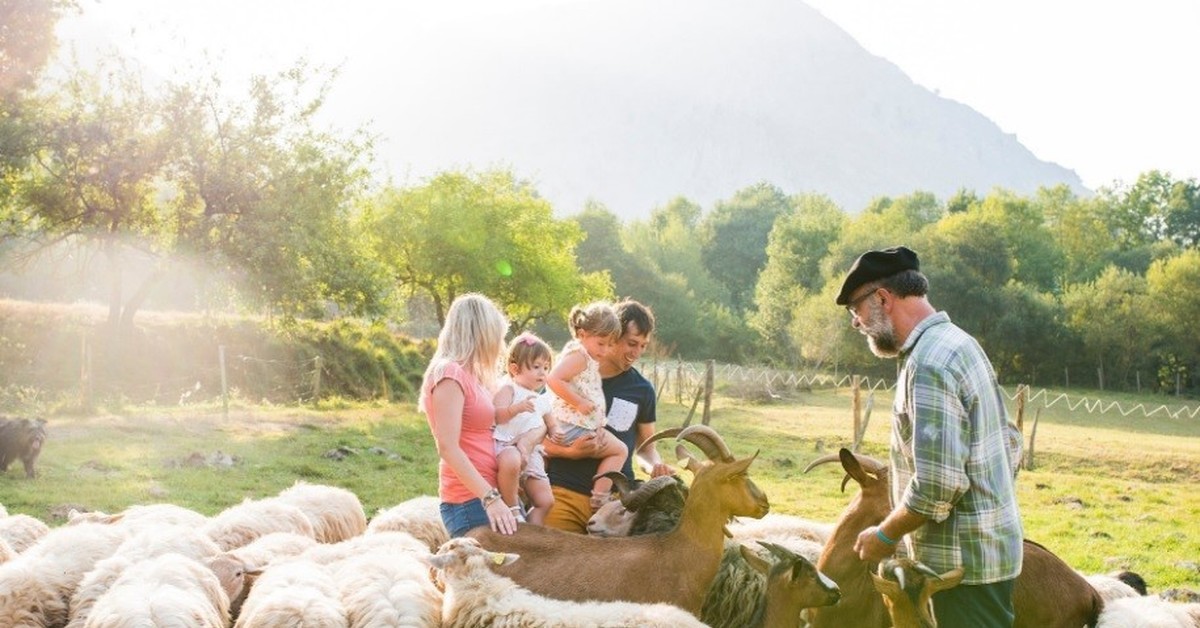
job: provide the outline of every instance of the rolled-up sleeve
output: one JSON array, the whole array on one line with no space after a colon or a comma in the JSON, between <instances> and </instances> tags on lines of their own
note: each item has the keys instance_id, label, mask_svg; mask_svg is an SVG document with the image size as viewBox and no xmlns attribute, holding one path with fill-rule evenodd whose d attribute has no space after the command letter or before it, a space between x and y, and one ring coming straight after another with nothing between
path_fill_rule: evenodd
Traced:
<instances>
[{"instance_id":1,"label":"rolled-up sleeve","mask_svg":"<svg viewBox=\"0 0 1200 628\"><path fill-rule=\"evenodd\" d=\"M912 399L914 412L912 441L913 475L904 490L901 500L907 509L940 523L948 518L952 509L970 486L966 466L969 450L969 441L967 413L961 402L961 383L946 368L924 365L917 368L913 378Z\"/></svg>"}]
</instances>

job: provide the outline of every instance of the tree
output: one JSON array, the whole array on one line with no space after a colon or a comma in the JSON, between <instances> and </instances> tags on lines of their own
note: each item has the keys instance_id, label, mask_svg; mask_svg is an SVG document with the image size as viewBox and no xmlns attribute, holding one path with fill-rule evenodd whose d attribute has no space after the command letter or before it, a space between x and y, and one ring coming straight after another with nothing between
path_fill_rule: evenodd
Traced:
<instances>
[{"instance_id":1,"label":"tree","mask_svg":"<svg viewBox=\"0 0 1200 628\"><path fill-rule=\"evenodd\" d=\"M790 205L786 196L776 187L766 183L760 183L738 191L730 200L718 202L715 208L703 221L700 232L702 245L701 256L709 274L729 291L731 308L740 315L752 303L754 287L757 283L759 273L765 265L767 241L776 219L790 211Z\"/></svg>"},{"instance_id":2,"label":"tree","mask_svg":"<svg viewBox=\"0 0 1200 628\"><path fill-rule=\"evenodd\" d=\"M358 217L358 205L370 179L371 138L362 131L343 134L319 128L314 120L336 75L301 63L273 76L253 76L245 103L221 97L221 80L216 77L171 85L168 113L173 137L173 171L181 193L173 203L179 208L178 233L186 247L226 271L249 303L290 317L319 315L328 302L350 313L373 315L384 311L389 280L369 250L369 243Z\"/></svg>"},{"instance_id":3,"label":"tree","mask_svg":"<svg viewBox=\"0 0 1200 628\"><path fill-rule=\"evenodd\" d=\"M711 276L703 261L699 221L701 214L701 208L685 198L677 197L664 206L654 209L648 219L630 223L623 231L623 241L630 254L639 259L651 260L662 273L681 275L684 279L688 289L700 302L727 303L729 299L728 291Z\"/></svg>"},{"instance_id":4,"label":"tree","mask_svg":"<svg viewBox=\"0 0 1200 628\"><path fill-rule=\"evenodd\" d=\"M1159 355L1162 362L1176 364L1175 370L1183 374L1185 383L1190 378L1192 388L1197 385L1196 373L1200 367L1200 336L1195 333L1195 314L1200 311L1200 293L1195 288L1200 285L1200 250L1192 248L1185 251L1174 257L1153 263L1146 275L1149 300L1154 306L1153 310L1162 324L1162 349ZM1174 387L1174 381L1163 382ZM1171 372L1170 379L1175 380Z\"/></svg>"},{"instance_id":5,"label":"tree","mask_svg":"<svg viewBox=\"0 0 1200 628\"><path fill-rule=\"evenodd\" d=\"M554 219L550 203L539 197L533 187L505 170L477 173L445 171L419 187L385 190L369 223L377 254L404 291L430 297L440 325L452 300L465 292L483 292L501 304L518 330L549 316L561 315L578 303L612 296L612 285L607 272L580 273L574 251L584 235L575 221Z\"/></svg>"},{"instance_id":6,"label":"tree","mask_svg":"<svg viewBox=\"0 0 1200 628\"><path fill-rule=\"evenodd\" d=\"M10 206L6 223L19 226L23 235L42 247L65 241L93 242L104 252L110 268L109 323L114 329L120 324L129 325L159 274L154 273L128 296L124 289L124 259L131 248L158 257L171 248L173 239L165 232L172 219L156 203L167 154L167 136L162 120L160 100L143 89L140 78L116 60L93 72L77 69L58 85L59 100L48 104L38 122L38 141L33 154L33 165L19 174L16 184L18 199Z\"/></svg>"},{"instance_id":7,"label":"tree","mask_svg":"<svg viewBox=\"0 0 1200 628\"><path fill-rule=\"evenodd\" d=\"M12 169L20 169L27 165L25 161L33 152L37 137L35 120L38 108L38 102L29 96L41 75L42 70L57 46L54 28L65 10L73 6L73 2L54 0L2 0L0 4L0 175ZM0 186L0 204L4 199L3 190Z\"/></svg>"},{"instance_id":8,"label":"tree","mask_svg":"<svg viewBox=\"0 0 1200 628\"><path fill-rule=\"evenodd\" d=\"M755 290L755 311L749 315L749 323L758 333L768 353L792 363L800 356L800 346L791 342L797 337L789 332L793 313L799 304L808 294L820 291L825 282L821 274L821 262L826 256L831 245L838 239L847 220L842 210L827 197L820 195L804 195L793 198L794 211L778 218L770 234L767 246L767 260Z\"/></svg>"},{"instance_id":9,"label":"tree","mask_svg":"<svg viewBox=\"0 0 1200 628\"><path fill-rule=\"evenodd\" d=\"M1153 338L1153 325L1149 323L1157 317L1148 294L1148 284L1145 278L1111 265L1093 282L1071 286L1064 295L1063 300L1067 324L1082 340L1085 353L1098 370L1100 388L1128 383L1129 376Z\"/></svg>"}]
</instances>

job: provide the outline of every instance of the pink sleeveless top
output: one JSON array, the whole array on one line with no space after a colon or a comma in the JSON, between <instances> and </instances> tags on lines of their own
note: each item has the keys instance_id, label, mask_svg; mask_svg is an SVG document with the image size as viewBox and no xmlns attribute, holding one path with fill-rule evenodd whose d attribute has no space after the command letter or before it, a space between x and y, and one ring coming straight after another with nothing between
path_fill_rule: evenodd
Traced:
<instances>
[{"instance_id":1,"label":"pink sleeveless top","mask_svg":"<svg viewBox=\"0 0 1200 628\"><path fill-rule=\"evenodd\" d=\"M496 486L497 467L492 430L494 424L495 412L492 396L471 373L454 361L445 366L441 379L424 383L425 400L424 409L432 432L433 399L431 393L432 389L443 380L450 379L456 382L465 394L459 444L474 467L490 485ZM476 495L465 486L451 467L443 459L439 464L439 497L443 502L457 504L476 499Z\"/></svg>"}]
</instances>

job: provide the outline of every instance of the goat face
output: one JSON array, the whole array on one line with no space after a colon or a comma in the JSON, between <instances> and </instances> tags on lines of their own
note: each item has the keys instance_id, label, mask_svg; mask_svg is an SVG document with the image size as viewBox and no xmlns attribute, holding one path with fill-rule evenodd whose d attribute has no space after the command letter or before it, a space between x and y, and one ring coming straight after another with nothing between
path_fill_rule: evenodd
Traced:
<instances>
[{"instance_id":1,"label":"goat face","mask_svg":"<svg viewBox=\"0 0 1200 628\"><path fill-rule=\"evenodd\" d=\"M936 628L938 624L932 613L931 598L935 593L957 586L963 578L963 569L955 569L944 574L937 574L923 564L907 558L894 558L880 564L879 573L872 575L875 589L881 594L896 628Z\"/></svg>"},{"instance_id":2,"label":"goat face","mask_svg":"<svg viewBox=\"0 0 1200 628\"><path fill-rule=\"evenodd\" d=\"M724 510L732 516L745 516L755 518L761 518L769 512L769 502L764 492L749 478L747 469L758 455L756 451L755 456L730 462L708 462L703 470L696 475L695 483L704 481L713 483L716 487L716 495Z\"/></svg>"}]
</instances>

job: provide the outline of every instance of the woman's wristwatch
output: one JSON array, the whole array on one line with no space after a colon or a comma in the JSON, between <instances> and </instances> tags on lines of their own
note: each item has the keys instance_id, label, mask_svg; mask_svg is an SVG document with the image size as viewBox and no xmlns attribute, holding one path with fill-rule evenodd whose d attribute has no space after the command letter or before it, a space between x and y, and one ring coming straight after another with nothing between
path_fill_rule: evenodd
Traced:
<instances>
[{"instance_id":1,"label":"woman's wristwatch","mask_svg":"<svg viewBox=\"0 0 1200 628\"><path fill-rule=\"evenodd\" d=\"M493 502L501 498L501 494L497 488L493 487L481 498L485 509L489 507Z\"/></svg>"}]
</instances>

